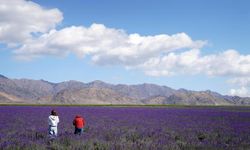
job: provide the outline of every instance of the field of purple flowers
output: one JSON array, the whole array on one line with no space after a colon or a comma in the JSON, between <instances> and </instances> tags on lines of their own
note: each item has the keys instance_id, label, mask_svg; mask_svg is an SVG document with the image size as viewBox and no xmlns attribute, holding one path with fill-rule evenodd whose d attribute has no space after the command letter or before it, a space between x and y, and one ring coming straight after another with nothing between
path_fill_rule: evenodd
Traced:
<instances>
[{"instance_id":1,"label":"field of purple flowers","mask_svg":"<svg viewBox=\"0 0 250 150\"><path fill-rule=\"evenodd\" d=\"M146 149L199 149L250 149L250 107L129 107L79 106L0 106L0 149L79 149ZM59 135L52 143L47 136L47 118L50 113L51 109L56 109L59 114L60 122L58 128ZM87 124L83 135L79 136L73 134L74 128L71 123L77 113L85 117Z\"/></svg>"}]
</instances>

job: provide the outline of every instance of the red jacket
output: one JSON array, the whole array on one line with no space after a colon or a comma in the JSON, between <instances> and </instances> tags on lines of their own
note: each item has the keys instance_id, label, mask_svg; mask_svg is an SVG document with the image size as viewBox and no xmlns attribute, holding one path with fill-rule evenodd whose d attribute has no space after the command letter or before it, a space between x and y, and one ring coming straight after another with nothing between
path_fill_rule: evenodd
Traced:
<instances>
[{"instance_id":1,"label":"red jacket","mask_svg":"<svg viewBox=\"0 0 250 150\"><path fill-rule=\"evenodd\" d=\"M85 122L84 118L78 115L77 115L73 121L73 125L77 128L83 128L85 124Z\"/></svg>"}]
</instances>

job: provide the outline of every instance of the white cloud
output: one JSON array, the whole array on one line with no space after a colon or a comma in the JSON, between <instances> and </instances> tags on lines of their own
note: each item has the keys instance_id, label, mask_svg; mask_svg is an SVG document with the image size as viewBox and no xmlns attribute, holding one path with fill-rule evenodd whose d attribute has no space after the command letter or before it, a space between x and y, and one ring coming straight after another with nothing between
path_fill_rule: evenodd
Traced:
<instances>
[{"instance_id":1,"label":"white cloud","mask_svg":"<svg viewBox=\"0 0 250 150\"><path fill-rule=\"evenodd\" d=\"M221 53L202 56L199 49L195 49L187 51L180 53L176 53L172 52L164 56L159 56L151 58L147 61L136 67L143 69L146 74L156 76L167 76L177 74L204 74L210 76L232 76L230 77L239 76L245 76L250 75L250 55L241 55L235 50L227 50Z\"/></svg>"},{"instance_id":2,"label":"white cloud","mask_svg":"<svg viewBox=\"0 0 250 150\"><path fill-rule=\"evenodd\" d=\"M42 33L46 32L50 29L51 29L55 28L58 23L60 23L63 18L62 13L57 9L47 9L43 8L39 5L31 1L19 0L1 0L0 3L0 43L5 43L13 45L13 43L15 44L19 43L23 44L26 40L30 40L33 36L32 35L40 32Z\"/></svg>"},{"instance_id":3,"label":"white cloud","mask_svg":"<svg viewBox=\"0 0 250 150\"><path fill-rule=\"evenodd\" d=\"M250 77L237 77L235 78L230 79L229 78L228 83L230 83L234 85L245 86L243 87L248 86L250 86Z\"/></svg>"},{"instance_id":4,"label":"white cloud","mask_svg":"<svg viewBox=\"0 0 250 150\"><path fill-rule=\"evenodd\" d=\"M238 89L231 89L230 91L230 95L234 96L249 97L250 97L250 92L246 87L242 87Z\"/></svg>"},{"instance_id":5,"label":"white cloud","mask_svg":"<svg viewBox=\"0 0 250 150\"><path fill-rule=\"evenodd\" d=\"M118 29L108 28L101 24L92 24L89 28L82 26L73 26L64 28L60 30L52 30L48 33L44 34L38 38L34 38L23 44L22 47L16 50L15 53L21 56L31 57L41 55L56 55L64 53L74 52L77 56L82 57L86 55L90 55L94 63L101 65L108 65L121 64L127 66L132 66L137 65L145 61L154 56L156 56L173 51L183 49L201 47L206 43L202 41L193 41L189 36L184 33L178 33L171 36L164 34L152 36L142 36L138 34L128 34L123 30Z\"/></svg>"},{"instance_id":6,"label":"white cloud","mask_svg":"<svg viewBox=\"0 0 250 150\"><path fill-rule=\"evenodd\" d=\"M241 87L239 88L235 88L230 90L229 93L229 94L234 96L237 95L237 96L250 97L250 77L248 76L243 76L239 77L236 77L228 80L228 84L229 83L236 87Z\"/></svg>"}]
</instances>

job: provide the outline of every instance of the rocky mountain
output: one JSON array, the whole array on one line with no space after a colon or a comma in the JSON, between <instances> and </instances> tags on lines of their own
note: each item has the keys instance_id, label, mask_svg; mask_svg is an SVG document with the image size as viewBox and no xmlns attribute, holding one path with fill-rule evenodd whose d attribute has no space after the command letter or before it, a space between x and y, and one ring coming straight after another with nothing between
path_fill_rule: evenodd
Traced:
<instances>
[{"instance_id":1,"label":"rocky mountain","mask_svg":"<svg viewBox=\"0 0 250 150\"><path fill-rule=\"evenodd\" d=\"M45 103L52 104L171 104L194 105L250 105L250 98L244 98L236 96L225 96L218 93L207 90L208 91L192 91L184 89L176 90L166 86L161 86L153 84L147 84L147 83L135 85L129 85L119 84L115 85L106 83L98 80L88 83L84 83L77 81L67 81L59 83L53 83L43 80L19 79L10 79L0 74L0 103L39 103L41 104Z\"/></svg>"}]
</instances>

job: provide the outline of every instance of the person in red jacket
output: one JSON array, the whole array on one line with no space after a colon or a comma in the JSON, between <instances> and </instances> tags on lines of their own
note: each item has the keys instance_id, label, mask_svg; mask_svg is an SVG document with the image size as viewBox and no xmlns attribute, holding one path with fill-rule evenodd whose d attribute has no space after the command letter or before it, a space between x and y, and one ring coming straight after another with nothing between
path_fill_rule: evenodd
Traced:
<instances>
[{"instance_id":1,"label":"person in red jacket","mask_svg":"<svg viewBox=\"0 0 250 150\"><path fill-rule=\"evenodd\" d=\"M74 134L79 134L80 136L83 131L84 125L85 127L85 122L84 118L79 115L76 115L74 120L73 121L73 125L75 126L75 130Z\"/></svg>"}]
</instances>

